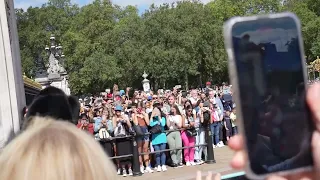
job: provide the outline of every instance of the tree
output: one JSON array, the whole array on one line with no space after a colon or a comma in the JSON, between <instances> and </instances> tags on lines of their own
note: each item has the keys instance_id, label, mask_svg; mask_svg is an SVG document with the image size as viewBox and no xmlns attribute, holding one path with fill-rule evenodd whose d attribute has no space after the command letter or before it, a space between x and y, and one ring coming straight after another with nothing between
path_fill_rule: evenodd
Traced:
<instances>
[{"instance_id":1,"label":"tree","mask_svg":"<svg viewBox=\"0 0 320 180\"><path fill-rule=\"evenodd\" d=\"M121 70L117 66L116 60L114 57L105 55L101 52L97 51L90 55L89 57L85 58L84 67L77 72L71 74L70 79L71 88L73 93L77 94L86 93L94 93L103 91L107 86L108 84L112 83L121 77L121 73L120 75Z\"/></svg>"},{"instance_id":2,"label":"tree","mask_svg":"<svg viewBox=\"0 0 320 180\"><path fill-rule=\"evenodd\" d=\"M26 12L21 9L16 9L23 70L29 76L35 76L35 59L46 59L44 48L49 42L50 34L55 34L59 43L62 43L66 57L65 65L70 77L70 84L72 92L76 94L89 93L101 91L117 83L122 87L129 86L140 89L143 71L147 72L154 88L170 88L178 84L183 83L185 87L202 85L206 80L217 84L228 80L227 57L223 41L223 22L234 16L241 16L288 11L294 12L301 20L305 51L309 61L315 59L320 53L320 33L318 26L320 22L318 1L310 0L216 0L205 5L197 0L184 1L168 4L152 5L140 16L137 7L132 6L122 7L112 4L110 0L95 0L91 3L80 8L69 0L50 0L41 7L29 7Z\"/></svg>"}]
</instances>

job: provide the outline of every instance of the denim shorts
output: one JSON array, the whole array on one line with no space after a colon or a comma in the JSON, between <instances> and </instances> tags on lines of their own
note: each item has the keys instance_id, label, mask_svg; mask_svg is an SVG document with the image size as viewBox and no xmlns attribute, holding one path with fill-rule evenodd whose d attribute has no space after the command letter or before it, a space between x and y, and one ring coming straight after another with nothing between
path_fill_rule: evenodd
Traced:
<instances>
[{"instance_id":1,"label":"denim shorts","mask_svg":"<svg viewBox=\"0 0 320 180\"><path fill-rule=\"evenodd\" d=\"M149 136L151 135L144 135L146 136L141 136L137 138L138 143L139 142L144 141L149 141ZM148 127L146 126L140 126L141 129L144 134L147 133L148 133Z\"/></svg>"}]
</instances>

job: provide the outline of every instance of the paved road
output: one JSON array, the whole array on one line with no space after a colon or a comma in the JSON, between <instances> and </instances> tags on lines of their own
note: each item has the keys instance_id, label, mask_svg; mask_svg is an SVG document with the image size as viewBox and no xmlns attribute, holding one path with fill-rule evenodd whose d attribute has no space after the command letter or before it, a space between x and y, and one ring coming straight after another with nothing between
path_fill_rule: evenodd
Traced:
<instances>
[{"instance_id":1,"label":"paved road","mask_svg":"<svg viewBox=\"0 0 320 180\"><path fill-rule=\"evenodd\" d=\"M230 166L229 165L231 159L233 155L233 152L228 148L230 147L224 146L226 147L219 148L215 148L214 150L216 163L214 164L204 164L202 165L189 167L185 166L183 168L179 168L175 169L167 166L169 171L165 172L155 172L150 174L148 173L141 175L143 176L135 177L123 177L119 176L119 179L123 180L126 179L126 180L131 179L138 180L142 179L163 180L191 180L195 179L196 173L198 170L202 171L203 176L204 175L206 174L210 171L214 173L220 173L223 175L231 173L238 172L239 171L232 170Z\"/></svg>"}]
</instances>

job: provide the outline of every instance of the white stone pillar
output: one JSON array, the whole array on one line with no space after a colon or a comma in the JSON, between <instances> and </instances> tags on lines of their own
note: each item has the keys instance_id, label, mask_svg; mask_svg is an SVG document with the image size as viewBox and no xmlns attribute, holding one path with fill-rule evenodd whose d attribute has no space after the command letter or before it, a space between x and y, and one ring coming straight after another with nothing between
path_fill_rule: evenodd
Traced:
<instances>
[{"instance_id":1,"label":"white stone pillar","mask_svg":"<svg viewBox=\"0 0 320 180\"><path fill-rule=\"evenodd\" d=\"M0 149L3 147L5 142L10 138L13 133L17 133L20 129L20 120L22 119L22 115L21 111L25 105L25 95L22 75L19 44L16 21L15 13L13 4L13 0L0 0Z\"/></svg>"}]
</instances>

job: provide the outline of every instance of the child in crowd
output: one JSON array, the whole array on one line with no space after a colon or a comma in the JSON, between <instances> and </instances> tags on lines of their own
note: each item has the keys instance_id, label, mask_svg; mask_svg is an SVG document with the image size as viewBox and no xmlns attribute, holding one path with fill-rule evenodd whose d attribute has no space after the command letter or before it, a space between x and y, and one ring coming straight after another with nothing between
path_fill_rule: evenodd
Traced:
<instances>
[{"instance_id":1,"label":"child in crowd","mask_svg":"<svg viewBox=\"0 0 320 180\"><path fill-rule=\"evenodd\" d=\"M230 111L227 110L225 114L224 120L224 124L226 131L226 136L228 142L229 140L232 135L232 128L230 116Z\"/></svg>"},{"instance_id":2,"label":"child in crowd","mask_svg":"<svg viewBox=\"0 0 320 180\"><path fill-rule=\"evenodd\" d=\"M233 108L231 113L230 116L231 121L232 125L232 135L234 135L238 134L238 130L236 124L236 110L237 109Z\"/></svg>"}]
</instances>

